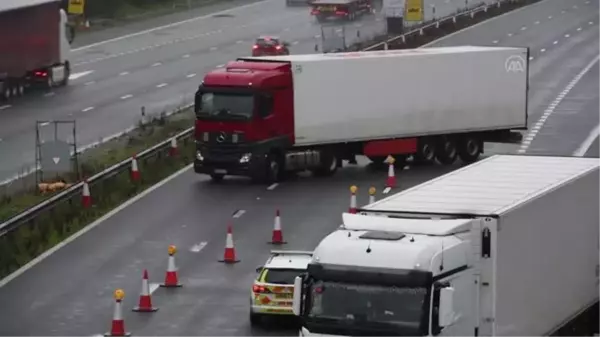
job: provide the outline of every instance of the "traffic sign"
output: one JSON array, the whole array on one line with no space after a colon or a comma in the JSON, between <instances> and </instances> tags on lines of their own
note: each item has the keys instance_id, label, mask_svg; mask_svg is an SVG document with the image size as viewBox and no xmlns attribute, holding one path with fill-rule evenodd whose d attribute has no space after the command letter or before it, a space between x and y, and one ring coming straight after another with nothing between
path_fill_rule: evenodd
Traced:
<instances>
[{"instance_id":1,"label":"traffic sign","mask_svg":"<svg viewBox=\"0 0 600 337\"><path fill-rule=\"evenodd\" d=\"M405 6L404 21L424 21L423 14L424 0L405 0Z\"/></svg>"},{"instance_id":2,"label":"traffic sign","mask_svg":"<svg viewBox=\"0 0 600 337\"><path fill-rule=\"evenodd\" d=\"M68 6L68 10L69 14L83 15L84 14L85 0L69 0Z\"/></svg>"}]
</instances>

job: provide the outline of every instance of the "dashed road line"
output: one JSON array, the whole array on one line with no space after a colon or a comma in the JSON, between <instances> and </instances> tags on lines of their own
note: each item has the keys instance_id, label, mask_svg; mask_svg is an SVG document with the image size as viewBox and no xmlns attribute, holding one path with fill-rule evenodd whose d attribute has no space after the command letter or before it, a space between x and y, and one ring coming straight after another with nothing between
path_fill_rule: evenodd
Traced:
<instances>
[{"instance_id":1,"label":"dashed road line","mask_svg":"<svg viewBox=\"0 0 600 337\"><path fill-rule=\"evenodd\" d=\"M127 75L130 73L128 71L124 71L120 73L119 72L119 76L122 76Z\"/></svg>"},{"instance_id":2,"label":"dashed road line","mask_svg":"<svg viewBox=\"0 0 600 337\"><path fill-rule=\"evenodd\" d=\"M196 76L196 74L194 73L192 73L187 75L186 74L186 78L192 78Z\"/></svg>"},{"instance_id":3,"label":"dashed road line","mask_svg":"<svg viewBox=\"0 0 600 337\"><path fill-rule=\"evenodd\" d=\"M274 190L279 184L277 183L275 183L267 187L267 190Z\"/></svg>"},{"instance_id":4,"label":"dashed road line","mask_svg":"<svg viewBox=\"0 0 600 337\"><path fill-rule=\"evenodd\" d=\"M81 110L83 112L87 112L92 110L95 108L92 106L88 107L87 107Z\"/></svg>"},{"instance_id":5,"label":"dashed road line","mask_svg":"<svg viewBox=\"0 0 600 337\"><path fill-rule=\"evenodd\" d=\"M46 93L42 96L47 97L51 97L55 95L55 92L49 92L47 93Z\"/></svg>"},{"instance_id":6,"label":"dashed road line","mask_svg":"<svg viewBox=\"0 0 600 337\"><path fill-rule=\"evenodd\" d=\"M181 57L183 58L189 58L190 56L190 54L186 54Z\"/></svg>"},{"instance_id":7,"label":"dashed road line","mask_svg":"<svg viewBox=\"0 0 600 337\"><path fill-rule=\"evenodd\" d=\"M580 146L573 154L575 156L581 157L585 155L594 142L600 135L600 125L597 125L590 133L588 136Z\"/></svg>"},{"instance_id":8,"label":"dashed road line","mask_svg":"<svg viewBox=\"0 0 600 337\"><path fill-rule=\"evenodd\" d=\"M193 245L190 249L191 252L198 253L209 243L205 242L200 242L200 243Z\"/></svg>"},{"instance_id":9,"label":"dashed road line","mask_svg":"<svg viewBox=\"0 0 600 337\"><path fill-rule=\"evenodd\" d=\"M90 81L83 84L86 86L87 86L91 85L95 83L95 81Z\"/></svg>"},{"instance_id":10,"label":"dashed road line","mask_svg":"<svg viewBox=\"0 0 600 337\"><path fill-rule=\"evenodd\" d=\"M239 40L235 42L237 43L235 44L240 44L244 42L245 41Z\"/></svg>"},{"instance_id":11,"label":"dashed road line","mask_svg":"<svg viewBox=\"0 0 600 337\"><path fill-rule=\"evenodd\" d=\"M293 40L292 45L296 45L299 44L299 41L294 41Z\"/></svg>"},{"instance_id":12,"label":"dashed road line","mask_svg":"<svg viewBox=\"0 0 600 337\"><path fill-rule=\"evenodd\" d=\"M391 187L386 187L382 192L382 194L387 194L391 191Z\"/></svg>"},{"instance_id":13,"label":"dashed road line","mask_svg":"<svg viewBox=\"0 0 600 337\"><path fill-rule=\"evenodd\" d=\"M221 65L217 65L216 68L222 68L226 65L224 64L219 64Z\"/></svg>"},{"instance_id":14,"label":"dashed road line","mask_svg":"<svg viewBox=\"0 0 600 337\"><path fill-rule=\"evenodd\" d=\"M541 23L539 22L541 21L535 21L534 24L536 24L536 25Z\"/></svg>"},{"instance_id":15,"label":"dashed road line","mask_svg":"<svg viewBox=\"0 0 600 337\"><path fill-rule=\"evenodd\" d=\"M525 27L524 25L522 28L521 26L521 31L523 31L527 29L526 25Z\"/></svg>"},{"instance_id":16,"label":"dashed road line","mask_svg":"<svg viewBox=\"0 0 600 337\"><path fill-rule=\"evenodd\" d=\"M160 286L160 284L156 283L150 283L149 286L149 293L151 294L155 292Z\"/></svg>"},{"instance_id":17,"label":"dashed road line","mask_svg":"<svg viewBox=\"0 0 600 337\"><path fill-rule=\"evenodd\" d=\"M558 44L558 42L556 39L553 43L554 45Z\"/></svg>"},{"instance_id":18,"label":"dashed road line","mask_svg":"<svg viewBox=\"0 0 600 337\"><path fill-rule=\"evenodd\" d=\"M596 56L594 60L587 65L582 71L573 78L560 94L556 97L554 101L550 103L536 124L537 129L532 129L526 136L524 141L522 141L521 146L517 152L522 154L526 152L532 142L539 131L543 126L545 122L554 111L561 102L569 93L573 88L590 69L600 60L600 56Z\"/></svg>"},{"instance_id":19,"label":"dashed road line","mask_svg":"<svg viewBox=\"0 0 600 337\"><path fill-rule=\"evenodd\" d=\"M121 97L122 100L128 99L134 96L132 94L128 94Z\"/></svg>"},{"instance_id":20,"label":"dashed road line","mask_svg":"<svg viewBox=\"0 0 600 337\"><path fill-rule=\"evenodd\" d=\"M153 64L152 67L154 67L162 65L162 63L161 62L157 62Z\"/></svg>"},{"instance_id":21,"label":"dashed road line","mask_svg":"<svg viewBox=\"0 0 600 337\"><path fill-rule=\"evenodd\" d=\"M544 48L543 48L539 51L542 53L543 53L547 50Z\"/></svg>"},{"instance_id":22,"label":"dashed road line","mask_svg":"<svg viewBox=\"0 0 600 337\"><path fill-rule=\"evenodd\" d=\"M497 40L492 41L493 44L496 44L500 42Z\"/></svg>"},{"instance_id":23,"label":"dashed road line","mask_svg":"<svg viewBox=\"0 0 600 337\"><path fill-rule=\"evenodd\" d=\"M239 218L247 211L243 210L238 210L231 216L234 218Z\"/></svg>"},{"instance_id":24,"label":"dashed road line","mask_svg":"<svg viewBox=\"0 0 600 337\"><path fill-rule=\"evenodd\" d=\"M12 106L7 104L7 105L0 106L0 110L4 110L12 107Z\"/></svg>"},{"instance_id":25,"label":"dashed road line","mask_svg":"<svg viewBox=\"0 0 600 337\"><path fill-rule=\"evenodd\" d=\"M160 88L164 87L168 85L167 83L162 83L157 85L156 84L156 88Z\"/></svg>"},{"instance_id":26,"label":"dashed road line","mask_svg":"<svg viewBox=\"0 0 600 337\"><path fill-rule=\"evenodd\" d=\"M209 48L211 50L209 51L214 51L218 49L218 47L214 46Z\"/></svg>"}]
</instances>

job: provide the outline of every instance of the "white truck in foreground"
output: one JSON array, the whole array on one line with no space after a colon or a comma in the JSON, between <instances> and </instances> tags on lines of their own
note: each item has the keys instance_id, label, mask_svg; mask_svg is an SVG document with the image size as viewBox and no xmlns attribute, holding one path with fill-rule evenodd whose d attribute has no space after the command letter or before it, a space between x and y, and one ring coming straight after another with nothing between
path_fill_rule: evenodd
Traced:
<instances>
[{"instance_id":1,"label":"white truck in foreground","mask_svg":"<svg viewBox=\"0 0 600 337\"><path fill-rule=\"evenodd\" d=\"M589 326L580 327L587 333L598 333L599 177L599 160L591 158L545 157L510 155L497 155L419 185L366 206L356 214L343 214L343 224L319 243L304 275L295 279L293 310L302 320L301 336L315 335L476 336L514 335L529 336L555 334L580 335L582 330L576 332L565 327L577 318L588 321Z\"/></svg>"}]
</instances>

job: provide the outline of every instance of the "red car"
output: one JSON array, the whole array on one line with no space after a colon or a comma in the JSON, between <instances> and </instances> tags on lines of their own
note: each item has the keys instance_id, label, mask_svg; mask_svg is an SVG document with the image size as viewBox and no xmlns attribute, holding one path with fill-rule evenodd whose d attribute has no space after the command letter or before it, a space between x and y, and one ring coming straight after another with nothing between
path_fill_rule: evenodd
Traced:
<instances>
[{"instance_id":1,"label":"red car","mask_svg":"<svg viewBox=\"0 0 600 337\"><path fill-rule=\"evenodd\" d=\"M252 50L252 56L270 56L285 55L289 55L288 44L289 43L283 42L278 38L276 37L260 37L256 40Z\"/></svg>"}]
</instances>

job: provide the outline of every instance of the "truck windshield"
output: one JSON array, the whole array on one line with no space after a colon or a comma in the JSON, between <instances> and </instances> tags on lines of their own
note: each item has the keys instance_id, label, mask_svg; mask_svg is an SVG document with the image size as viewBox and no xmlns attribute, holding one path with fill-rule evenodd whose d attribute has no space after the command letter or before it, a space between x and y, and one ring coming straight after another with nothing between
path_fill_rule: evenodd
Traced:
<instances>
[{"instance_id":1,"label":"truck windshield","mask_svg":"<svg viewBox=\"0 0 600 337\"><path fill-rule=\"evenodd\" d=\"M200 97L196 97L196 103L195 110L198 118L203 118L221 120L250 120L253 114L254 102L254 97L252 94L226 93L220 93L202 92L204 93L199 93Z\"/></svg>"},{"instance_id":2,"label":"truck windshield","mask_svg":"<svg viewBox=\"0 0 600 337\"><path fill-rule=\"evenodd\" d=\"M427 294L426 288L402 288L390 286L362 285L333 282L324 282L318 281L311 287L309 305L307 312L309 318L343 321L349 324L367 325L372 324L398 325L407 328L418 330L420 326Z\"/></svg>"}]
</instances>

